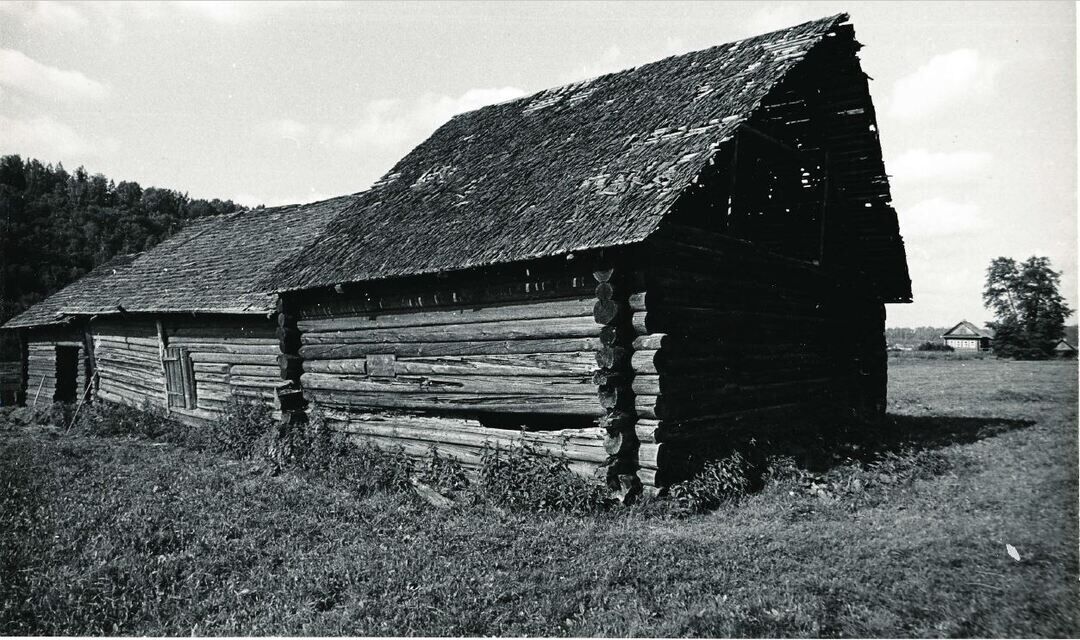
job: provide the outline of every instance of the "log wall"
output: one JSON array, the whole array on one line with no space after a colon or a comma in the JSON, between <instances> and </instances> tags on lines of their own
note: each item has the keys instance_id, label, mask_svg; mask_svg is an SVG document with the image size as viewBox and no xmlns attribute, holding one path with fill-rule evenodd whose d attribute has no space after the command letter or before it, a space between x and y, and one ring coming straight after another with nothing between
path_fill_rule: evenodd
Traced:
<instances>
[{"instance_id":1,"label":"log wall","mask_svg":"<svg viewBox=\"0 0 1080 640\"><path fill-rule=\"evenodd\" d=\"M601 411L592 377L601 328L593 320L593 297L522 302L482 307L392 311L299 320L302 366L301 384L308 400L327 407L364 411L400 410L480 417L493 414L506 421L527 424L531 414L558 415L579 419L599 417Z\"/></svg>"},{"instance_id":2,"label":"log wall","mask_svg":"<svg viewBox=\"0 0 1080 640\"><path fill-rule=\"evenodd\" d=\"M96 389L97 397L139 408L146 407L165 410L165 384L161 361L160 343L154 322L150 320L125 321L93 322L91 328L97 376Z\"/></svg>"},{"instance_id":3,"label":"log wall","mask_svg":"<svg viewBox=\"0 0 1080 640\"><path fill-rule=\"evenodd\" d=\"M597 299L593 269L561 261L554 269L518 268L515 273L485 274L451 282L435 280L369 290L350 289L309 298L285 299L279 323L287 328L294 321L299 340L300 383L306 401L335 429L349 434L349 438L383 447L402 447L410 456L425 457L436 446L441 455L459 460L466 468L478 465L485 447L506 447L526 440L542 453L563 458L577 473L602 477L611 454L597 420L605 414L594 377L603 327L594 316Z\"/></svg>"},{"instance_id":4,"label":"log wall","mask_svg":"<svg viewBox=\"0 0 1080 640\"><path fill-rule=\"evenodd\" d=\"M632 386L639 438L661 443L656 455L665 460L664 448L691 450L705 445L722 444L726 435L745 427L786 425L834 411L875 414L883 411L885 380L884 316L881 304L812 264L775 255L702 229L670 226L651 241L643 258L650 265L637 280L629 301L633 317ZM657 478L661 485L679 480L677 464L671 463Z\"/></svg>"},{"instance_id":5,"label":"log wall","mask_svg":"<svg viewBox=\"0 0 1080 640\"><path fill-rule=\"evenodd\" d=\"M280 350L273 320L261 317L237 318L218 316L200 316L196 318L166 318L160 321L147 319L93 323L92 332L98 377L97 392L101 398L138 407L146 405L168 411L175 419L197 423L220 416L232 396L245 400L260 402L277 409L275 389L282 384L278 359ZM162 361L165 346L182 348L192 363L195 385L195 407L166 407L166 385Z\"/></svg>"},{"instance_id":6,"label":"log wall","mask_svg":"<svg viewBox=\"0 0 1080 640\"><path fill-rule=\"evenodd\" d=\"M86 354L81 341L81 334L59 329L51 329L32 333L27 336L26 351L26 400L28 404L35 404L40 407L56 400L57 382L57 347L77 348L77 359L75 389L75 398L86 389Z\"/></svg>"}]
</instances>

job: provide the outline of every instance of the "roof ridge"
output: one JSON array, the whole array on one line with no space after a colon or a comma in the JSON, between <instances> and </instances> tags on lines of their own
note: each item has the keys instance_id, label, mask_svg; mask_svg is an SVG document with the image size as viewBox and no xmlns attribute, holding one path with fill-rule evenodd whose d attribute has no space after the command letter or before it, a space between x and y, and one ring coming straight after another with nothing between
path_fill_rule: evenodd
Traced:
<instances>
[{"instance_id":1,"label":"roof ridge","mask_svg":"<svg viewBox=\"0 0 1080 640\"><path fill-rule=\"evenodd\" d=\"M751 40L764 39L779 33L790 31L812 24L832 21L834 26L849 20L850 16L845 12L806 21L771 31L699 49L669 55L662 58L588 77L576 81L548 87L526 95L484 105L480 107L452 115L449 121L487 108L502 106L528 100L546 93L555 93L581 85L586 85L605 77L642 69L668 61L672 59L699 54L716 49L740 45Z\"/></svg>"}]
</instances>

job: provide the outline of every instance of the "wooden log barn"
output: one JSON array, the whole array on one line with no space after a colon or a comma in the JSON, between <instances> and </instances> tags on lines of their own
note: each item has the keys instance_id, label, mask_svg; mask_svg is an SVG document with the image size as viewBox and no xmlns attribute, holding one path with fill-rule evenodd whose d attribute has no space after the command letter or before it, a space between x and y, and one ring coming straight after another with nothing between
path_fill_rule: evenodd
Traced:
<instances>
[{"instance_id":1,"label":"wooden log barn","mask_svg":"<svg viewBox=\"0 0 1080 640\"><path fill-rule=\"evenodd\" d=\"M226 264L220 277L170 296L166 305L144 284L152 268L125 276L144 302L123 312L82 309L97 359L122 385L100 382L97 396L108 399L166 398L167 346L194 334L215 336L212 351L189 349L196 409L214 410L230 391L281 389L280 406L291 417L318 409L332 427L361 440L423 456L433 449L473 468L487 447L522 441L627 491L677 482L685 453L723 442L735 430L766 428L820 413L873 418L884 413L886 390L885 303L911 302L905 252L881 154L875 114L852 26L842 14L757 37L675 57L454 116L364 193L310 206L327 217L302 247L283 251L283 229L236 229L214 222L207 244L230 242L229 233L272 234L259 252L283 257L232 282ZM205 277L183 241L199 231L191 229L127 266L169 259L188 266L192 280ZM193 308L217 286L230 290L214 308ZM106 361L104 346L135 350ZM272 300L262 292L276 292L277 315L267 319ZM146 375L133 380L132 365Z\"/></svg>"},{"instance_id":2,"label":"wooden log barn","mask_svg":"<svg viewBox=\"0 0 1080 640\"><path fill-rule=\"evenodd\" d=\"M275 297L255 287L277 263L313 240L348 197L311 205L251 210L200 220L143 254L116 258L7 322L3 328L19 331L23 366L21 397L26 404L41 405L55 401L76 402L92 398L163 409L174 418L194 423L218 417L231 395L276 404L275 389L281 381Z\"/></svg>"}]
</instances>

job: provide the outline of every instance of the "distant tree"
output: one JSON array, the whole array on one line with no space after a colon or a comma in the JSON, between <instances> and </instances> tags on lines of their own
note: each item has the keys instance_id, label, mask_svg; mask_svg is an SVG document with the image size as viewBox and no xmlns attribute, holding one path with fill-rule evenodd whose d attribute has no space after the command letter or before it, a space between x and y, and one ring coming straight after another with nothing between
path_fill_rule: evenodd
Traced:
<instances>
[{"instance_id":1,"label":"distant tree","mask_svg":"<svg viewBox=\"0 0 1080 640\"><path fill-rule=\"evenodd\" d=\"M926 341L920 344L916 348L917 351L930 351L953 352L954 348L941 342Z\"/></svg>"},{"instance_id":2,"label":"distant tree","mask_svg":"<svg viewBox=\"0 0 1080 640\"><path fill-rule=\"evenodd\" d=\"M996 355L1020 359L1039 359L1052 356L1055 343L1065 335L1065 319L1072 313L1058 290L1061 273L1053 270L1047 257L1032 257L1020 264L1011 258L1000 257L993 260L987 270L987 279L983 294L984 304L996 315L996 321L988 323L995 331L993 348Z\"/></svg>"},{"instance_id":3,"label":"distant tree","mask_svg":"<svg viewBox=\"0 0 1080 640\"><path fill-rule=\"evenodd\" d=\"M69 174L61 164L52 165L14 155L0 156L0 324L117 254L147 250L196 218L233 212L240 208L232 201L191 199L187 194L167 189L141 186L133 181L115 182L100 174L91 174L82 166ZM18 357L17 344L7 331L0 334L0 360Z\"/></svg>"}]
</instances>

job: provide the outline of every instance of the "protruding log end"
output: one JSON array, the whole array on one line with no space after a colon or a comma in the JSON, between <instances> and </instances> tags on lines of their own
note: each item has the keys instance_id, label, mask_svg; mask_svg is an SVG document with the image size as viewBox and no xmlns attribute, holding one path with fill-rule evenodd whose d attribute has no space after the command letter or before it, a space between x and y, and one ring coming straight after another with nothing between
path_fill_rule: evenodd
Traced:
<instances>
[{"instance_id":1,"label":"protruding log end","mask_svg":"<svg viewBox=\"0 0 1080 640\"><path fill-rule=\"evenodd\" d=\"M597 324L607 325L612 323L619 317L622 310L621 305L611 300L599 300L594 304L593 313L594 319Z\"/></svg>"},{"instance_id":2,"label":"protruding log end","mask_svg":"<svg viewBox=\"0 0 1080 640\"><path fill-rule=\"evenodd\" d=\"M594 271L593 274L594 279L599 283L603 283L610 282L613 277L615 273L615 268L610 268L608 269Z\"/></svg>"},{"instance_id":3,"label":"protruding log end","mask_svg":"<svg viewBox=\"0 0 1080 640\"><path fill-rule=\"evenodd\" d=\"M622 347L616 346L614 347L601 347L596 353L596 360L599 367L607 369L615 369L629 366L630 352Z\"/></svg>"}]
</instances>

